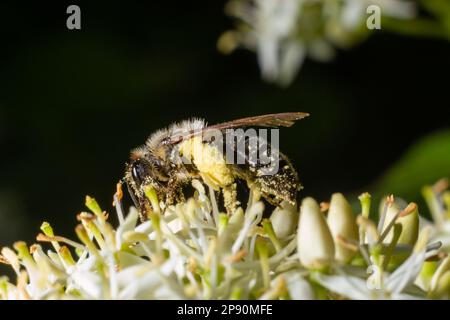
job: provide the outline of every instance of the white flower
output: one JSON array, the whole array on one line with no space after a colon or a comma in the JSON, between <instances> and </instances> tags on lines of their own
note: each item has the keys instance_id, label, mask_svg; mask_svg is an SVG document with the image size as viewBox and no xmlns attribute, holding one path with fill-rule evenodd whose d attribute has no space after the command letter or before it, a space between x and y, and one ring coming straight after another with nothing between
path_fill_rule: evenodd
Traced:
<instances>
[{"instance_id":1,"label":"white flower","mask_svg":"<svg viewBox=\"0 0 450 320\"><path fill-rule=\"evenodd\" d=\"M287 289L292 300L312 300L315 298L315 294L314 290L311 285L302 275L298 270L294 270L283 274L283 276L286 280L287 285Z\"/></svg>"},{"instance_id":2,"label":"white flower","mask_svg":"<svg viewBox=\"0 0 450 320\"><path fill-rule=\"evenodd\" d=\"M382 270L382 266L376 263L375 259L371 259L372 263L367 270L371 275L367 280L341 272L341 275L332 275L316 274L315 276L319 283L331 291L350 299L361 300L384 299L411 299L426 298L426 294L417 287L413 286L419 274L426 259L436 254L435 245L427 248L428 236L429 231L425 231L415 248L413 252L395 271L391 273Z\"/></svg>"},{"instance_id":3,"label":"white flower","mask_svg":"<svg viewBox=\"0 0 450 320\"><path fill-rule=\"evenodd\" d=\"M303 200L297 229L297 212L295 207L284 204L272 213L271 219L263 219L264 206L259 198L257 190L252 190L247 206L236 210L231 216L219 211L214 192L207 194L204 186L198 181L194 181L195 195L184 202L149 213L149 221L139 222L137 210L132 207L126 217L123 213L119 193L114 197L119 223L115 229L109 222L108 217L93 198L87 197L86 204L93 214L84 212L77 216L80 223L75 230L80 243L55 235L49 223L43 223L37 240L50 243L52 248L45 253L40 245L27 246L24 242L17 242L14 246L15 251L8 248L1 249L0 262L10 264L18 277L14 284L4 277L0 277L0 299L251 299L312 299L324 297L324 292L332 298L337 294L350 298L423 298L426 293L433 297L445 298L450 281L449 260L443 261L423 291L413 286L425 260L436 252L437 245L426 246L429 229L423 229L411 255L409 246L397 245L399 225L403 223L400 214L379 233L366 212L358 219L360 228L368 237L368 244L358 242L358 232L355 232L350 207L341 194L333 195L329 210L328 224L316 201L310 197ZM364 261L358 266L350 264L347 257L336 255L335 245L343 245L343 249L352 248L351 257L359 250L372 272L367 274ZM390 257L401 251L406 252L408 258L392 272L388 271ZM391 241L383 243L391 228L396 232ZM317 282L329 290L317 291ZM154 197L152 207L158 206L158 199ZM339 241L334 242L332 233ZM362 257L356 256L352 263Z\"/></svg>"}]
</instances>

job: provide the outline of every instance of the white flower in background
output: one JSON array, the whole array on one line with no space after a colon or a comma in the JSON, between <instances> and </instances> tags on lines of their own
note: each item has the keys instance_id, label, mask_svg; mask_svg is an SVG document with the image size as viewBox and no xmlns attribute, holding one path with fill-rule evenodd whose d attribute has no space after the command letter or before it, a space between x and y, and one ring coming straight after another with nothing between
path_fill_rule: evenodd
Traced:
<instances>
[{"instance_id":1,"label":"white flower in background","mask_svg":"<svg viewBox=\"0 0 450 320\"><path fill-rule=\"evenodd\" d=\"M330 0L230 0L226 8L226 13L238 19L237 30L225 32L218 42L218 49L227 54L240 46L256 51L261 72L263 78L270 82L276 82L284 86L291 83L307 56L319 61L329 61L335 56L335 46L346 48L359 42L368 31L365 25L368 17L367 8L372 5L379 6L382 16L391 17L399 19L411 19L415 17L416 6L412 1L404 0L344 0L340 1Z\"/></svg>"}]
</instances>

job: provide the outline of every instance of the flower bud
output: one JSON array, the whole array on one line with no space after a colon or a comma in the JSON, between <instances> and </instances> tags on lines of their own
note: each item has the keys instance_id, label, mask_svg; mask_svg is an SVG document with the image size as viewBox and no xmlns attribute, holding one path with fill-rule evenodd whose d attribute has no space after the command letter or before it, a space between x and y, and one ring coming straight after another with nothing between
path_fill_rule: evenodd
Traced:
<instances>
[{"instance_id":1,"label":"flower bud","mask_svg":"<svg viewBox=\"0 0 450 320\"><path fill-rule=\"evenodd\" d=\"M401 213L396 203L392 203L388 209L387 208L386 217L384 223L383 231L392 223L392 219L396 219L396 223L401 224L402 230L398 242L400 244L407 244L413 246L416 242L418 237L419 225L419 214L417 206L415 203L410 203ZM392 227L388 233L383 242L386 243L390 243L393 239L394 232Z\"/></svg>"},{"instance_id":2,"label":"flower bud","mask_svg":"<svg viewBox=\"0 0 450 320\"><path fill-rule=\"evenodd\" d=\"M332 236L325 219L321 212L318 203L312 198L305 198L302 203L298 229L297 246L300 262L306 267L312 269L324 269L332 263L335 255L335 249Z\"/></svg>"},{"instance_id":3,"label":"flower bud","mask_svg":"<svg viewBox=\"0 0 450 320\"><path fill-rule=\"evenodd\" d=\"M400 214L398 221L402 226L402 231L400 237L398 241L399 244L408 244L413 246L417 242L419 230L419 213L417 205L414 203L410 203L407 208L403 212L407 213L404 215Z\"/></svg>"},{"instance_id":4,"label":"flower bud","mask_svg":"<svg viewBox=\"0 0 450 320\"><path fill-rule=\"evenodd\" d=\"M270 220L272 224L275 234L279 239L283 239L293 234L295 230L297 224L298 216L298 212L296 211L296 207L287 201L283 201L280 206L275 209L270 217Z\"/></svg>"},{"instance_id":5,"label":"flower bud","mask_svg":"<svg viewBox=\"0 0 450 320\"><path fill-rule=\"evenodd\" d=\"M334 193L332 196L328 213L327 221L336 246L336 252L335 257L338 262L343 263L348 263L353 258L357 251L355 251L345 247L338 241L338 237L342 237L348 240L352 240L358 243L358 230L354 216L350 205L341 193Z\"/></svg>"}]
</instances>

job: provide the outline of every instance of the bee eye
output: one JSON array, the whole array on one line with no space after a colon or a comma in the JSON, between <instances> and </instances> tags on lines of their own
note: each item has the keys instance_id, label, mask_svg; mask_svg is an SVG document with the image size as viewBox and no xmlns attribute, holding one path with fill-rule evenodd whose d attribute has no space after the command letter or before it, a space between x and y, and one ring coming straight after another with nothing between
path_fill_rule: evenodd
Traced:
<instances>
[{"instance_id":1,"label":"bee eye","mask_svg":"<svg viewBox=\"0 0 450 320\"><path fill-rule=\"evenodd\" d=\"M146 175L146 171L145 166L141 161L137 160L132 165L131 171L133 180L134 180L137 185L141 185L144 180Z\"/></svg>"}]
</instances>

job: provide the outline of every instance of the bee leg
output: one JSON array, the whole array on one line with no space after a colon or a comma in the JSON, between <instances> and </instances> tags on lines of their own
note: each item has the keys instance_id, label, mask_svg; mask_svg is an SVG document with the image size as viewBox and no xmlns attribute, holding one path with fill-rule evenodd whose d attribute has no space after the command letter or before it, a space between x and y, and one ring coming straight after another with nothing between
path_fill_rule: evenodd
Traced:
<instances>
[{"instance_id":1,"label":"bee leg","mask_svg":"<svg viewBox=\"0 0 450 320\"><path fill-rule=\"evenodd\" d=\"M273 173L267 170L273 168L269 165L264 165L256 169L256 174L255 181L260 188L262 196L272 205L278 206L284 199L294 205L296 201L298 191L302 188L298 178L298 174L289 159L284 154L280 153L280 155L277 172Z\"/></svg>"},{"instance_id":2,"label":"bee leg","mask_svg":"<svg viewBox=\"0 0 450 320\"><path fill-rule=\"evenodd\" d=\"M139 215L141 222L144 222L148 220L148 213L151 211L148 203L146 199L139 201Z\"/></svg>"},{"instance_id":3,"label":"bee leg","mask_svg":"<svg viewBox=\"0 0 450 320\"><path fill-rule=\"evenodd\" d=\"M263 191L262 193L262 197L271 205L277 207L278 207L283 200L284 199L280 198L276 195L271 194Z\"/></svg>"},{"instance_id":4,"label":"bee leg","mask_svg":"<svg viewBox=\"0 0 450 320\"><path fill-rule=\"evenodd\" d=\"M224 205L227 211L227 215L232 215L235 211L240 203L237 199L237 194L236 187L237 187L236 183L234 183L229 185L222 188L222 191L224 199Z\"/></svg>"},{"instance_id":5,"label":"bee leg","mask_svg":"<svg viewBox=\"0 0 450 320\"><path fill-rule=\"evenodd\" d=\"M182 190L182 186L180 185L174 190L174 194L175 200L177 203L184 203L186 201Z\"/></svg>"},{"instance_id":6,"label":"bee leg","mask_svg":"<svg viewBox=\"0 0 450 320\"><path fill-rule=\"evenodd\" d=\"M171 205L175 203L180 203L185 202L185 198L183 192L182 187L185 182L180 182L179 180L175 179L170 179L168 183L167 191L166 196L166 203L167 205Z\"/></svg>"},{"instance_id":7,"label":"bee leg","mask_svg":"<svg viewBox=\"0 0 450 320\"><path fill-rule=\"evenodd\" d=\"M182 202L184 201L184 197L182 197L182 193L181 195L178 189L180 188L175 188L177 189L171 189L166 195L166 204L168 205L172 205L176 203Z\"/></svg>"},{"instance_id":8,"label":"bee leg","mask_svg":"<svg viewBox=\"0 0 450 320\"><path fill-rule=\"evenodd\" d=\"M266 176L258 177L256 180L261 189L261 193L264 198L268 202L272 205L277 206L284 200L294 204L296 201L297 192L301 187L298 181L294 177L285 173L283 174L278 174L271 176Z\"/></svg>"}]
</instances>

